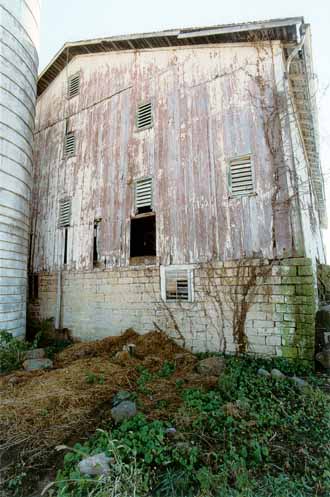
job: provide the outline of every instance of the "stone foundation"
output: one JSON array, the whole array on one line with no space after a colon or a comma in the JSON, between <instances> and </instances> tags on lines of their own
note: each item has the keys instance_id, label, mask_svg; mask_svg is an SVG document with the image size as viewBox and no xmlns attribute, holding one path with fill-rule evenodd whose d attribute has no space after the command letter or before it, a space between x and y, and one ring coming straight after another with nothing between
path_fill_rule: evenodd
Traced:
<instances>
[{"instance_id":1,"label":"stone foundation","mask_svg":"<svg viewBox=\"0 0 330 497\"><path fill-rule=\"evenodd\" d=\"M193 265L193 302L164 302L161 297L160 266L141 266L103 270L96 269L90 272L62 272L61 326L72 330L73 336L85 340L91 340L121 333L130 326L141 334L157 328L164 330L192 351L218 351L250 353L266 356L283 356L289 358L312 359L314 354L316 282L310 258L291 258L273 261L252 259ZM31 311L38 311L41 319L58 315L57 273L40 273L39 278L39 299L29 306Z\"/></svg>"}]
</instances>

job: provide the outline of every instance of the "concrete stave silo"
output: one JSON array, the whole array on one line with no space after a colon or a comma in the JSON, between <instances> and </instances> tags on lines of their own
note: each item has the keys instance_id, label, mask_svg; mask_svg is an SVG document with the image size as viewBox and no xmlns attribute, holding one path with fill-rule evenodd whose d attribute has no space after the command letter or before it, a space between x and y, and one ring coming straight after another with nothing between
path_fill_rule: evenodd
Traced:
<instances>
[{"instance_id":1,"label":"concrete stave silo","mask_svg":"<svg viewBox=\"0 0 330 497\"><path fill-rule=\"evenodd\" d=\"M30 206L32 179L32 154L38 63L38 52L40 0L0 0L0 330L6 330L17 336L23 336L25 332L26 318L27 270L30 224Z\"/></svg>"}]
</instances>

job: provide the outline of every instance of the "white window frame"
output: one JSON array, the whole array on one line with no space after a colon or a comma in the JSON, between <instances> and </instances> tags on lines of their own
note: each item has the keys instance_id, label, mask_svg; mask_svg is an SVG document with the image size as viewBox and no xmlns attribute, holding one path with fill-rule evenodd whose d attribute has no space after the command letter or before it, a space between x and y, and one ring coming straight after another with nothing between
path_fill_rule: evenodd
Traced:
<instances>
[{"instance_id":1,"label":"white window frame","mask_svg":"<svg viewBox=\"0 0 330 497\"><path fill-rule=\"evenodd\" d=\"M146 180L150 180L151 186L151 205L150 203L151 212L154 212L154 184L153 177L151 176L144 176L144 177L136 179L134 182L134 211L135 215L138 211L137 202L137 185L138 183Z\"/></svg>"},{"instance_id":2,"label":"white window frame","mask_svg":"<svg viewBox=\"0 0 330 497\"><path fill-rule=\"evenodd\" d=\"M81 74L79 70L78 72L68 77L67 82L67 97L69 100L76 97L80 94L81 76ZM73 94L75 95L70 95L70 85L73 80L78 77L79 78L78 89L77 93Z\"/></svg>"},{"instance_id":3,"label":"white window frame","mask_svg":"<svg viewBox=\"0 0 330 497\"><path fill-rule=\"evenodd\" d=\"M240 198L244 196L252 196L256 195L256 191L255 172L253 156L250 152L245 154L239 155L229 158L228 163L228 175L227 173L228 178L227 183L228 181L229 198ZM233 162L238 161L245 161L250 163L251 167L252 179L252 187L253 187L252 191L239 193L233 193L232 188L232 178L231 171L232 173L231 167Z\"/></svg>"},{"instance_id":4,"label":"white window frame","mask_svg":"<svg viewBox=\"0 0 330 497\"><path fill-rule=\"evenodd\" d=\"M65 133L64 138L64 153L63 155L64 159L69 159L76 156L77 152L77 132L75 131L69 131ZM72 135L74 138L74 148L73 153L67 153L67 140L69 135Z\"/></svg>"},{"instance_id":5,"label":"white window frame","mask_svg":"<svg viewBox=\"0 0 330 497\"><path fill-rule=\"evenodd\" d=\"M190 265L171 265L167 266L161 265L160 268L160 276L161 296L162 300L167 303L171 303L175 304L180 303L185 304L194 302L195 297L194 284L194 266ZM166 293L166 274L169 272L176 272L179 271L187 271L188 289L188 300L167 300Z\"/></svg>"},{"instance_id":6,"label":"white window frame","mask_svg":"<svg viewBox=\"0 0 330 497\"><path fill-rule=\"evenodd\" d=\"M135 122L136 130L139 132L154 127L154 105L152 100L148 100L148 101L141 102L138 106L135 115ZM145 106L150 104L151 108L151 120L150 124L146 124L145 126L138 127L139 118L138 117L141 107Z\"/></svg>"}]
</instances>

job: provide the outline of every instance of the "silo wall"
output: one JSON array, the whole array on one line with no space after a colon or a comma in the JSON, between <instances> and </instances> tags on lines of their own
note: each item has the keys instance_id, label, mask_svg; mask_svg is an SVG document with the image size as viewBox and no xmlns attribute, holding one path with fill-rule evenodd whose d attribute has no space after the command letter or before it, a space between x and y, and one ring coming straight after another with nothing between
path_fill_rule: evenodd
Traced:
<instances>
[{"instance_id":1,"label":"silo wall","mask_svg":"<svg viewBox=\"0 0 330 497\"><path fill-rule=\"evenodd\" d=\"M32 180L32 152L38 65L38 51L40 8L40 0L0 0L0 330L7 330L15 336L24 336L26 323L27 274L30 222L30 204Z\"/></svg>"}]
</instances>

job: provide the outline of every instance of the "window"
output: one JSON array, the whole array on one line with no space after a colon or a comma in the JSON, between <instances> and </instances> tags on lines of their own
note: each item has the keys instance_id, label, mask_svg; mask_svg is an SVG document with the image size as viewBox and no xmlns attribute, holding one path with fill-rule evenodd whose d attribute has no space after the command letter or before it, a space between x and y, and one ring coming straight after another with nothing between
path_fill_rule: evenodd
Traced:
<instances>
[{"instance_id":1,"label":"window","mask_svg":"<svg viewBox=\"0 0 330 497\"><path fill-rule=\"evenodd\" d=\"M156 256L156 218L154 214L147 214L141 217L131 218L131 229L130 252L130 257Z\"/></svg>"},{"instance_id":2,"label":"window","mask_svg":"<svg viewBox=\"0 0 330 497\"><path fill-rule=\"evenodd\" d=\"M93 267L97 267L99 262L99 227L101 220L102 219L96 219L95 221L94 219L93 239Z\"/></svg>"},{"instance_id":3,"label":"window","mask_svg":"<svg viewBox=\"0 0 330 497\"><path fill-rule=\"evenodd\" d=\"M152 178L145 178L135 182L135 212L139 214L152 211L152 198L153 194L152 183Z\"/></svg>"},{"instance_id":4,"label":"window","mask_svg":"<svg viewBox=\"0 0 330 497\"><path fill-rule=\"evenodd\" d=\"M71 198L64 198L66 199L61 199L59 202L59 215L58 224L59 228L65 228L69 226L70 226L71 222L72 208L72 203Z\"/></svg>"},{"instance_id":5,"label":"window","mask_svg":"<svg viewBox=\"0 0 330 497\"><path fill-rule=\"evenodd\" d=\"M143 104L139 106L137 111L136 118L136 125L138 130L141 130L152 127L153 125L152 102L148 102L150 103Z\"/></svg>"},{"instance_id":6,"label":"window","mask_svg":"<svg viewBox=\"0 0 330 497\"><path fill-rule=\"evenodd\" d=\"M254 185L252 165L251 158L250 156L243 156L234 159L230 161L229 182L230 192L232 196L239 196L246 195L250 194L254 192Z\"/></svg>"},{"instance_id":7,"label":"window","mask_svg":"<svg viewBox=\"0 0 330 497\"><path fill-rule=\"evenodd\" d=\"M64 247L63 260L63 264L65 265L67 264L68 254L68 228L65 228L64 233Z\"/></svg>"},{"instance_id":8,"label":"window","mask_svg":"<svg viewBox=\"0 0 330 497\"><path fill-rule=\"evenodd\" d=\"M79 73L69 77L68 82L68 98L70 99L78 95L80 90L80 73Z\"/></svg>"},{"instance_id":9,"label":"window","mask_svg":"<svg viewBox=\"0 0 330 497\"><path fill-rule=\"evenodd\" d=\"M76 151L76 139L75 134L74 132L70 132L65 135L64 154L66 158L71 157L75 155Z\"/></svg>"},{"instance_id":10,"label":"window","mask_svg":"<svg viewBox=\"0 0 330 497\"><path fill-rule=\"evenodd\" d=\"M162 299L167 302L193 302L193 269L182 266L173 266L167 267L161 266L161 287Z\"/></svg>"}]
</instances>

